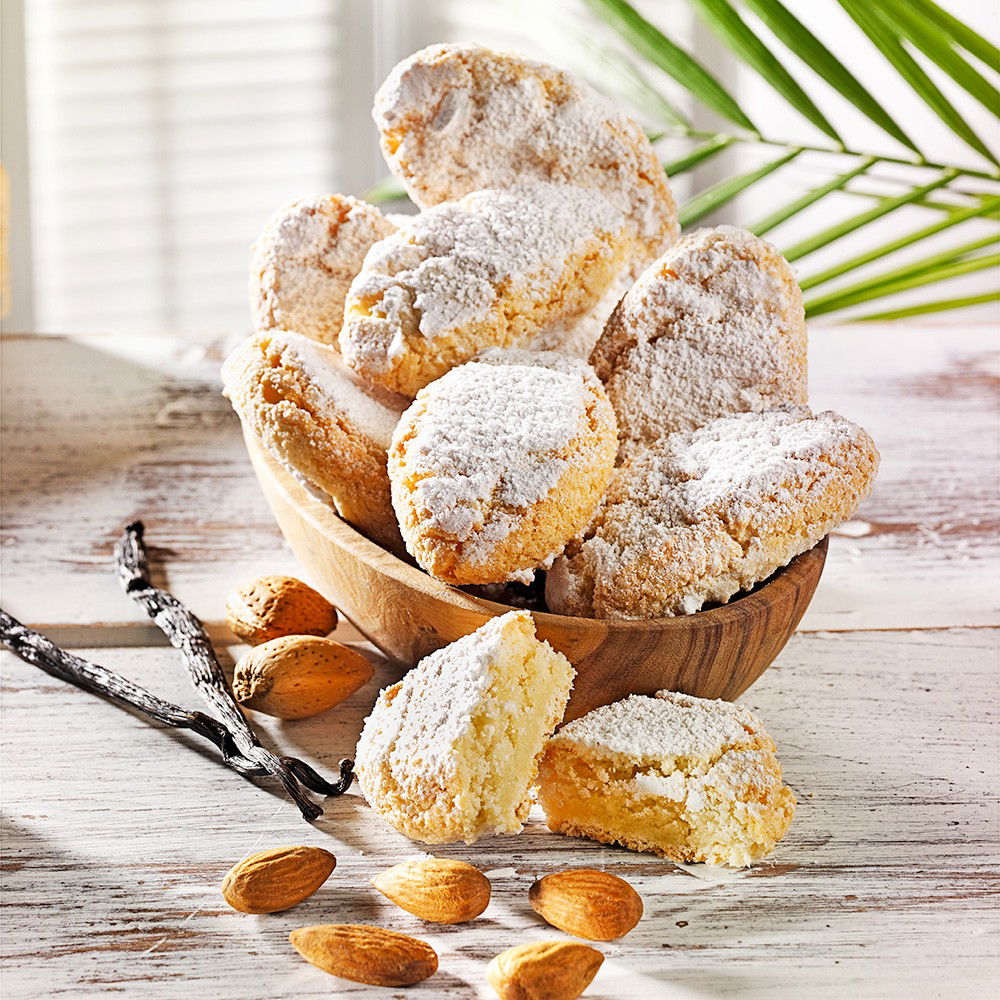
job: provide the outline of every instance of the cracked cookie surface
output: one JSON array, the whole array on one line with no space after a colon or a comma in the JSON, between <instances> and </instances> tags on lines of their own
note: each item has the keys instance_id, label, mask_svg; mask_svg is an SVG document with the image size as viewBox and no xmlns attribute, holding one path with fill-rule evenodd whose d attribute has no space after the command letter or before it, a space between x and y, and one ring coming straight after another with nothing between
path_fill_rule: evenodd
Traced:
<instances>
[{"instance_id":1,"label":"cracked cookie surface","mask_svg":"<svg viewBox=\"0 0 1000 1000\"><path fill-rule=\"evenodd\" d=\"M389 459L393 503L408 549L422 567L437 578L453 584L487 584L527 578L561 551L567 540L587 524L611 475L617 443L613 413L598 379L584 362L552 352L514 350L486 351L482 359L457 367L422 390L401 419L393 436Z\"/></svg>"},{"instance_id":2,"label":"cracked cookie surface","mask_svg":"<svg viewBox=\"0 0 1000 1000\"><path fill-rule=\"evenodd\" d=\"M721 603L761 582L851 516L871 491L880 458L873 442L864 429L829 410L814 415L806 407L790 406L720 418L698 429L674 433L617 468L588 529L556 559L546 578L546 601L556 613L602 618L641 619L693 613L712 601Z\"/></svg>"},{"instance_id":3,"label":"cracked cookie surface","mask_svg":"<svg viewBox=\"0 0 1000 1000\"><path fill-rule=\"evenodd\" d=\"M411 397L422 387L487 347L525 345L548 329L576 321L596 306L614 281L630 245L622 214L597 194L578 188L541 182L527 182L511 189L477 191L456 202L444 203L419 214L390 237L373 246L349 291L339 345L345 360L362 378Z\"/></svg>"},{"instance_id":4,"label":"cracked cookie surface","mask_svg":"<svg viewBox=\"0 0 1000 1000\"><path fill-rule=\"evenodd\" d=\"M473 45L437 44L416 53L397 65L376 94L373 113L386 162L421 207L455 199L482 188L508 187L527 177L566 183L597 191L627 215L638 242L637 261L651 261L676 240L679 232L674 199L660 161L642 128L613 102L560 68L516 55Z\"/></svg>"},{"instance_id":5,"label":"cracked cookie surface","mask_svg":"<svg viewBox=\"0 0 1000 1000\"><path fill-rule=\"evenodd\" d=\"M801 293L787 262L773 246L743 230L728 226L696 231L682 238L638 278L616 307L589 357L618 415L622 459L653 444L670 432L694 428L727 413L764 410L783 403L807 402L807 339Z\"/></svg>"},{"instance_id":6,"label":"cracked cookie surface","mask_svg":"<svg viewBox=\"0 0 1000 1000\"><path fill-rule=\"evenodd\" d=\"M373 244L391 234L396 228L376 207L353 197L335 194L297 200L279 211L271 218L252 249L250 283L250 308L256 330L278 329L295 332L335 348L343 320L344 301L351 282L361 268L366 253Z\"/></svg>"},{"instance_id":7,"label":"cracked cookie surface","mask_svg":"<svg viewBox=\"0 0 1000 1000\"><path fill-rule=\"evenodd\" d=\"M395 425L409 401L362 383L341 363L336 351L293 333L273 330L252 335L229 356L222 370L225 390L242 421L276 459L330 499L341 516L379 544L400 554L404 549L392 507L387 467L387 451Z\"/></svg>"}]
</instances>

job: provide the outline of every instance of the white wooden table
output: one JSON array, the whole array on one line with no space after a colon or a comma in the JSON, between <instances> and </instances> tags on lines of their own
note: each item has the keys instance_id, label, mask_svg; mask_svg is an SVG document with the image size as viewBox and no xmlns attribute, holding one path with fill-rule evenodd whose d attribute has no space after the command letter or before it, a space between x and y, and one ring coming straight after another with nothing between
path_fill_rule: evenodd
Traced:
<instances>
[{"instance_id":1,"label":"white wooden table","mask_svg":"<svg viewBox=\"0 0 1000 1000\"><path fill-rule=\"evenodd\" d=\"M483 975L487 959L514 943L555 936L528 908L526 890L537 874L577 866L603 867L630 880L645 899L646 916L631 936L602 947L606 962L588 997L986 997L1000 984L998 881L997 408L996 329L953 322L946 326L816 328L812 336L812 397L866 424L883 452L876 495L832 541L826 573L800 632L744 700L765 718L800 804L789 834L770 859L745 873L678 867L659 859L551 835L534 813L525 834L437 852L473 861L491 874L495 898L483 919L454 929L425 925L387 903L367 884L371 875L418 850L371 814L357 791L329 803L325 817L311 828L271 786L254 787L192 748L199 742L161 730L2 654L3 996L269 997L402 995L336 980L300 961L286 941L290 928L314 922L375 922L424 937L439 951L442 970L412 993L429 997L491 996ZM141 515L170 587L202 616L221 643L223 598L232 585L259 573L296 570L256 488L216 374L223 346L160 338L9 338L3 341L3 606L21 619L184 705L201 708L174 653L121 593L108 565L120 523ZM230 864L255 849L288 843L326 845L339 857L336 873L310 901L287 914L253 917L228 910L217 889ZM256 717L265 739L329 771L352 747L377 688L397 675L381 663L376 681L330 715L294 724Z\"/></svg>"}]
</instances>

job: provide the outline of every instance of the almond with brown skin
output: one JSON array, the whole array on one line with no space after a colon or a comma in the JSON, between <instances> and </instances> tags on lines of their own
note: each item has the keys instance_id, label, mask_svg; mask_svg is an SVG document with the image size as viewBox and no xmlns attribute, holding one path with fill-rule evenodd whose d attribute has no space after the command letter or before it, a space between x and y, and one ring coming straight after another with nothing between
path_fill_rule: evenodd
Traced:
<instances>
[{"instance_id":1,"label":"almond with brown skin","mask_svg":"<svg viewBox=\"0 0 1000 1000\"><path fill-rule=\"evenodd\" d=\"M438 967L437 954L426 942L394 931L372 926L345 924L329 924L302 927L292 931L289 937L291 944L305 960L329 974L360 983L381 986L408 986L424 980L436 972Z\"/></svg>"},{"instance_id":2,"label":"almond with brown skin","mask_svg":"<svg viewBox=\"0 0 1000 1000\"><path fill-rule=\"evenodd\" d=\"M334 707L372 679L374 671L367 659L355 650L333 640L302 635L277 638L248 650L238 662L234 672L233 691L236 698L243 706L283 719L300 719L315 715Z\"/></svg>"},{"instance_id":3,"label":"almond with brown skin","mask_svg":"<svg viewBox=\"0 0 1000 1000\"><path fill-rule=\"evenodd\" d=\"M377 890L401 908L422 919L436 923L455 924L469 921L480 915L489 904L491 893L490 881L476 868L468 863L448 859L431 858L401 863L374 877L371 882Z\"/></svg>"},{"instance_id":4,"label":"almond with brown skin","mask_svg":"<svg viewBox=\"0 0 1000 1000\"><path fill-rule=\"evenodd\" d=\"M529 902L533 909L552 926L579 937L597 941L609 941L625 935L636 926L643 914L643 904L640 896L627 882L609 873L588 869L581 869L548 875L537 880L529 889Z\"/></svg>"},{"instance_id":5,"label":"almond with brown skin","mask_svg":"<svg viewBox=\"0 0 1000 1000\"><path fill-rule=\"evenodd\" d=\"M573 1000L582 994L595 977L603 961L602 953L586 945L563 941L544 941L513 947L496 956L487 966L486 978L501 1000Z\"/></svg>"},{"instance_id":6,"label":"almond with brown skin","mask_svg":"<svg viewBox=\"0 0 1000 1000\"><path fill-rule=\"evenodd\" d=\"M336 866L336 858L332 853L320 848L304 846L289 846L259 852L239 862L226 874L221 887L222 894L228 904L241 912L256 914L279 912L295 906L307 899L323 885Z\"/></svg>"},{"instance_id":7,"label":"almond with brown skin","mask_svg":"<svg viewBox=\"0 0 1000 1000\"><path fill-rule=\"evenodd\" d=\"M283 636L303 634L322 637L328 635L337 626L338 616L336 608L313 588L291 576L271 575L259 578L243 585L231 592L227 598L226 611L227 625L238 638L251 645L257 645Z\"/></svg>"}]
</instances>

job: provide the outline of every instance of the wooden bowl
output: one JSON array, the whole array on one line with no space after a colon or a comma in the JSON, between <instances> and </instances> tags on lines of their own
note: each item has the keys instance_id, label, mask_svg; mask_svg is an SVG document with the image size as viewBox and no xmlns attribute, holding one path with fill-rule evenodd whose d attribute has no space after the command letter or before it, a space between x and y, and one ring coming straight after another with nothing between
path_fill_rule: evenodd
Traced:
<instances>
[{"instance_id":1,"label":"wooden bowl","mask_svg":"<svg viewBox=\"0 0 1000 1000\"><path fill-rule=\"evenodd\" d=\"M619 622L533 612L538 635L568 657L578 672L566 714L566 721L632 693L651 694L660 689L680 690L699 697L733 699L747 689L774 660L800 622L819 581L827 551L826 538L749 593L724 605L682 617ZM377 546L340 519L332 509L276 463L251 434L244 435L259 483L284 535L295 554L329 598L368 639L390 658L411 666L427 654L469 633L510 607L467 594L435 579Z\"/></svg>"}]
</instances>

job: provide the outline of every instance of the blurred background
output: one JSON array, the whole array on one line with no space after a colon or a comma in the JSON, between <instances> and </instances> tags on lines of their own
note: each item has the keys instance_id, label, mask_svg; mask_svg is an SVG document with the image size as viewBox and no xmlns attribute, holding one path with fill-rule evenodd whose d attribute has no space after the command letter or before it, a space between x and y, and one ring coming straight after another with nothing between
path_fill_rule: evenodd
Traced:
<instances>
[{"instance_id":1,"label":"blurred background","mask_svg":"<svg viewBox=\"0 0 1000 1000\"><path fill-rule=\"evenodd\" d=\"M682 160L731 123L689 93L620 30L623 5L557 0L3 0L2 144L7 262L4 329L55 333L240 332L250 327L246 301L248 248L270 214L285 203L306 194L333 191L363 195L386 176L370 117L372 93L398 59L433 41L462 40L521 50L572 69L623 101L655 136L665 163ZM935 293L907 288L875 305L900 310L912 302L958 298L967 305L956 317L996 317L996 237L995 166L935 114L835 0L785 0L785 6L842 61L932 162L966 167L972 172L810 253L804 271L818 273L908 231L934 227L943 214L982 204L963 218L962 243L993 258L952 256L949 282ZM786 145L830 147L829 136L776 95L772 86L733 52L696 2L661 0L631 6L704 65L774 144L734 141L678 173L674 186L680 203L785 154ZM936 179L939 174L897 162L915 155L811 73L809 58L785 50L752 10L739 9L748 24L802 85L852 149L890 157L767 232L783 249L801 244L825 228ZM691 213L692 224L725 221L748 225L858 163L805 149L719 205L713 197ZM920 50L912 56L957 113L992 152L998 147L997 108L986 108ZM983 0L943 0L949 12L994 43L1000 33L1000 4ZM894 255L892 267L941 255L957 241L949 225ZM835 289L890 267L881 260L828 286ZM862 309L816 313L826 319L850 318ZM993 70L969 57L976 71L995 83Z\"/></svg>"}]
</instances>

